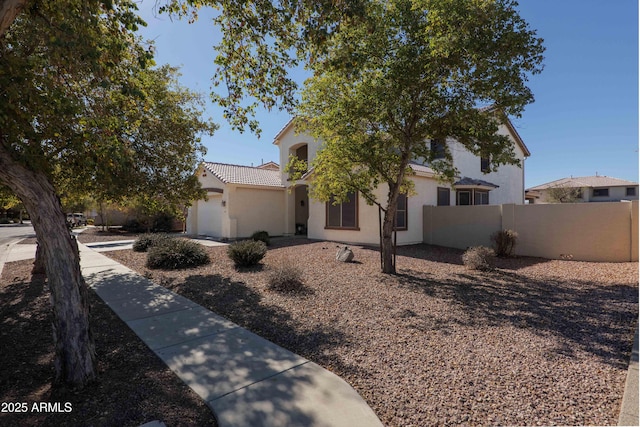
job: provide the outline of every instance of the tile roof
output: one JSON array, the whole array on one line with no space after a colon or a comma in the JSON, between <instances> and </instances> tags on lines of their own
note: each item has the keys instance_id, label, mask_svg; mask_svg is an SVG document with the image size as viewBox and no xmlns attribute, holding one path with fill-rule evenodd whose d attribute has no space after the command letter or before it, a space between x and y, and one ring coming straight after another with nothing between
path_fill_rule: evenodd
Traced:
<instances>
[{"instance_id":1,"label":"tile roof","mask_svg":"<svg viewBox=\"0 0 640 427\"><path fill-rule=\"evenodd\" d=\"M283 187L279 170L264 169L248 166L234 165L221 163L205 162L204 167L221 181L227 184L236 184L251 185L273 187Z\"/></svg>"},{"instance_id":2,"label":"tile roof","mask_svg":"<svg viewBox=\"0 0 640 427\"><path fill-rule=\"evenodd\" d=\"M526 190L543 190L555 187L603 187L626 186L638 185L639 183L605 176L588 176L586 177L575 177L564 178L547 183L532 187Z\"/></svg>"},{"instance_id":3,"label":"tile roof","mask_svg":"<svg viewBox=\"0 0 640 427\"><path fill-rule=\"evenodd\" d=\"M431 168L425 165L420 164L416 162L410 162L409 166L412 168L415 173L421 173L434 174L434 176L436 172Z\"/></svg>"},{"instance_id":4,"label":"tile roof","mask_svg":"<svg viewBox=\"0 0 640 427\"><path fill-rule=\"evenodd\" d=\"M459 180L452 185L457 186L474 186L489 187L498 188L499 186L489 182L483 180L470 178L468 177L463 177L463 178Z\"/></svg>"}]
</instances>

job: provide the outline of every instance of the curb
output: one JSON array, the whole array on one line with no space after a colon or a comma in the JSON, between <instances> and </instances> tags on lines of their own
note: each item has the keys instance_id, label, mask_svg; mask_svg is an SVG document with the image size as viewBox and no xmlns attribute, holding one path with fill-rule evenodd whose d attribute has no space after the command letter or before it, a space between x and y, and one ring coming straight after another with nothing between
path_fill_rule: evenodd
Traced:
<instances>
[{"instance_id":1,"label":"curb","mask_svg":"<svg viewBox=\"0 0 640 427\"><path fill-rule=\"evenodd\" d=\"M6 250L1 253L3 254L0 254L0 277L1 277L4 265L10 254L13 247L23 240L25 240L25 238L20 238L7 244L6 245Z\"/></svg>"},{"instance_id":2,"label":"curb","mask_svg":"<svg viewBox=\"0 0 640 427\"><path fill-rule=\"evenodd\" d=\"M639 398L638 383L639 371L638 367L639 347L639 333L637 327L636 331L625 384L625 388L620 411L618 426L636 426L640 425L639 416Z\"/></svg>"}]
</instances>

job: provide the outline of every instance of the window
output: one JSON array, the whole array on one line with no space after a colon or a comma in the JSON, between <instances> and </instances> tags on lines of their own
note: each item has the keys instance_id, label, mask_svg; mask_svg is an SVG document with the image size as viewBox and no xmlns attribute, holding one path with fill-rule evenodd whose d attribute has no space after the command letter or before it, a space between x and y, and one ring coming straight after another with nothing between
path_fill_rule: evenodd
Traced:
<instances>
[{"instance_id":1,"label":"window","mask_svg":"<svg viewBox=\"0 0 640 427\"><path fill-rule=\"evenodd\" d=\"M438 187L437 192L437 206L449 206L450 204L450 190L447 188L442 187Z\"/></svg>"},{"instance_id":2,"label":"window","mask_svg":"<svg viewBox=\"0 0 640 427\"><path fill-rule=\"evenodd\" d=\"M402 230L407 230L408 219L407 198L406 194L399 194L397 202L396 216L395 220L395 230L401 231Z\"/></svg>"},{"instance_id":3,"label":"window","mask_svg":"<svg viewBox=\"0 0 640 427\"><path fill-rule=\"evenodd\" d=\"M474 190L474 204L477 205L488 205L489 203L489 192L487 191L478 190Z\"/></svg>"},{"instance_id":4,"label":"window","mask_svg":"<svg viewBox=\"0 0 640 427\"><path fill-rule=\"evenodd\" d=\"M489 191L486 190L470 189L468 190L457 190L456 199L456 205L489 205Z\"/></svg>"},{"instance_id":5,"label":"window","mask_svg":"<svg viewBox=\"0 0 640 427\"><path fill-rule=\"evenodd\" d=\"M459 190L455 193L457 193L457 205L471 205L472 194L470 190Z\"/></svg>"},{"instance_id":6,"label":"window","mask_svg":"<svg viewBox=\"0 0 640 427\"><path fill-rule=\"evenodd\" d=\"M607 188L595 188L597 189L593 189L593 197L608 197L609 195L609 189Z\"/></svg>"},{"instance_id":7,"label":"window","mask_svg":"<svg viewBox=\"0 0 640 427\"><path fill-rule=\"evenodd\" d=\"M634 187L627 187L626 190L626 196L635 196L636 194L636 188Z\"/></svg>"},{"instance_id":8,"label":"window","mask_svg":"<svg viewBox=\"0 0 640 427\"><path fill-rule=\"evenodd\" d=\"M352 192L347 194L348 201L335 205L333 203L334 199L332 198L326 205L326 228L347 229L358 229L358 200L357 193Z\"/></svg>"},{"instance_id":9,"label":"window","mask_svg":"<svg viewBox=\"0 0 640 427\"><path fill-rule=\"evenodd\" d=\"M445 158L445 145L443 140L439 139L435 139L431 141L431 146L432 158L433 160Z\"/></svg>"},{"instance_id":10,"label":"window","mask_svg":"<svg viewBox=\"0 0 640 427\"><path fill-rule=\"evenodd\" d=\"M490 158L488 157L481 157L481 172L486 173L490 172Z\"/></svg>"}]
</instances>

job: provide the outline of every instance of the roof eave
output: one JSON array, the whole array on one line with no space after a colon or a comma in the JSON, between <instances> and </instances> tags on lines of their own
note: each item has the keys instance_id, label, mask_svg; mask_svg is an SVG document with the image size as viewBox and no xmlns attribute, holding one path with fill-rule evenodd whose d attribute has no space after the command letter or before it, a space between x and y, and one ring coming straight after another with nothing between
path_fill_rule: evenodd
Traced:
<instances>
[{"instance_id":1,"label":"roof eave","mask_svg":"<svg viewBox=\"0 0 640 427\"><path fill-rule=\"evenodd\" d=\"M276 135L274 138L273 143L275 145L279 145L280 139L284 134L288 132L289 129L293 126L295 121L296 121L297 117L296 118L295 116L290 119Z\"/></svg>"}]
</instances>

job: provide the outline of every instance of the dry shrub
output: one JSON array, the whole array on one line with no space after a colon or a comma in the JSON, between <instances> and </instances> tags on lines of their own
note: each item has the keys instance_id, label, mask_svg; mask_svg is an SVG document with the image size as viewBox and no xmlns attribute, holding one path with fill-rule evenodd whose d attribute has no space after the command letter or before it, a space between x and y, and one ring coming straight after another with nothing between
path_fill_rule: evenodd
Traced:
<instances>
[{"instance_id":1,"label":"dry shrub","mask_svg":"<svg viewBox=\"0 0 640 427\"><path fill-rule=\"evenodd\" d=\"M496 256L501 257L508 257L512 256L516 243L518 235L516 231L510 230L502 230L494 233L490 236Z\"/></svg>"},{"instance_id":2,"label":"dry shrub","mask_svg":"<svg viewBox=\"0 0 640 427\"><path fill-rule=\"evenodd\" d=\"M479 270L483 271L490 270L492 267L490 260L492 256L494 256L493 250L487 247L481 246L473 247L466 250L462 256L462 260L464 265L468 268L472 270Z\"/></svg>"},{"instance_id":3,"label":"dry shrub","mask_svg":"<svg viewBox=\"0 0 640 427\"><path fill-rule=\"evenodd\" d=\"M271 290L283 293L304 293L306 289L305 285L303 283L303 273L302 269L287 260L276 266L271 268L268 277L268 288Z\"/></svg>"}]
</instances>

